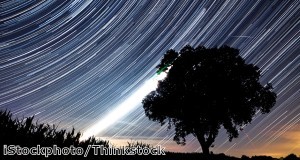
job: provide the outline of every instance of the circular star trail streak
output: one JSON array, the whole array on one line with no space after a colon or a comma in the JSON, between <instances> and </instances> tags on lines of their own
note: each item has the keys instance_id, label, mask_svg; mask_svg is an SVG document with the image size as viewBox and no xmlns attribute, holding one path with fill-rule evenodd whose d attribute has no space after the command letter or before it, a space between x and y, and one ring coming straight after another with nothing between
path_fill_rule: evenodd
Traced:
<instances>
[{"instance_id":1,"label":"circular star trail streak","mask_svg":"<svg viewBox=\"0 0 300 160\"><path fill-rule=\"evenodd\" d=\"M261 83L265 84L269 82L273 84L274 90L278 96L276 105L270 113L266 115L257 112L251 124L244 126L238 139L228 142L225 131L221 129L212 151L239 156L243 154L249 155L264 154L279 157L293 152L300 153L300 73L300 37L300 0L273 0L240 1L232 0L227 1L173 0L132 0L128 1L118 0L108 0L94 1L90 0L62 1L13 1L7 0L0 3L0 110L8 109L17 117L21 118L35 115L39 121L51 124L58 124L60 128L72 128L84 132L102 120L132 96L150 79L155 75L156 67L166 50L171 49L178 50L187 44L194 46L203 45L207 47L221 46L225 44L239 49L241 55L248 62L259 66L262 72ZM117 145L132 140L138 140L155 145L160 144L172 151L193 152L201 150L197 141L193 136L188 137L187 146L178 146L172 141L173 131L148 120L144 115L141 103L137 103L132 110L95 135L110 140Z\"/></svg>"}]
</instances>

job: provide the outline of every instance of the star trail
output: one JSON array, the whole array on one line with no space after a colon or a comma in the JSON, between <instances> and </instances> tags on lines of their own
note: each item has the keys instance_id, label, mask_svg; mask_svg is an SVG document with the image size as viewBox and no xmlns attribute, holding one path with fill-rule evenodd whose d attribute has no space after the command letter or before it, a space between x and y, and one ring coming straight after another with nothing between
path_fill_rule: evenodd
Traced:
<instances>
[{"instance_id":1,"label":"star trail","mask_svg":"<svg viewBox=\"0 0 300 160\"><path fill-rule=\"evenodd\" d=\"M214 47L226 45L240 49L240 55L246 59L247 63L252 63L260 67L262 76L261 81L262 85L271 82L278 97L276 105L269 114L263 115L258 111L251 124L244 126L238 138L228 143L226 132L221 129L212 149L213 153L223 153L235 156L248 155L268 155L276 157L284 156L293 153L300 153L300 92L300 0L262 0L250 1L222 0L218 1L182 0L112 0L36 1L26 0L16 1L5 0L0 2L0 110L9 109L16 118L34 116L40 122L57 125L61 128L71 129L73 127L87 135L92 134L91 128L100 127L99 131L95 131L95 136L109 140L116 145L121 145L129 141L141 141L155 145L160 144L170 151L187 152L201 152L201 148L198 142L193 136L189 136L185 146L178 146L173 140L173 130L167 130L167 126L162 126L149 120L145 117L141 102L127 103L134 96L139 101L144 85L157 73L155 67L168 49L180 50L184 45ZM104 127L105 117L109 124ZM119 116L119 111L124 112ZM107 120L108 115L113 115ZM133 104L128 106L123 104Z\"/></svg>"}]
</instances>

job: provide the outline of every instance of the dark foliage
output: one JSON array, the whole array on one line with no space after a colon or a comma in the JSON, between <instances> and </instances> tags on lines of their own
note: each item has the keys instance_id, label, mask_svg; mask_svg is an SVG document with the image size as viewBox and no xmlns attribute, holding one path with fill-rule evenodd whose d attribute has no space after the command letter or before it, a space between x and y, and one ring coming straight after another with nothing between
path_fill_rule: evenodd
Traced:
<instances>
[{"instance_id":1,"label":"dark foliage","mask_svg":"<svg viewBox=\"0 0 300 160\"><path fill-rule=\"evenodd\" d=\"M33 123L34 117L29 117L22 120L13 119L11 113L7 111L0 111L0 139L1 151L0 160L3 155L3 145L18 145L21 147L36 147L38 144L42 147L52 147L55 145L58 147L70 147L70 146L86 148L89 144L93 144L102 145L108 147L109 143L108 141L97 140L93 137L88 138L87 140L81 141L79 140L81 136L80 132L75 133L74 127L71 131L61 130L57 130L57 127L54 125ZM37 159L44 158L43 156L33 156L28 159ZM5 158L14 159L19 159L19 156L8 156Z\"/></svg>"},{"instance_id":2,"label":"dark foliage","mask_svg":"<svg viewBox=\"0 0 300 160\"><path fill-rule=\"evenodd\" d=\"M275 160L277 159L270 156L253 156L252 155L251 160Z\"/></svg>"},{"instance_id":3,"label":"dark foliage","mask_svg":"<svg viewBox=\"0 0 300 160\"><path fill-rule=\"evenodd\" d=\"M300 160L300 156L299 159L295 154L291 154L289 155L282 160Z\"/></svg>"},{"instance_id":4,"label":"dark foliage","mask_svg":"<svg viewBox=\"0 0 300 160\"><path fill-rule=\"evenodd\" d=\"M260 73L259 68L251 64L246 64L244 59L239 54L239 50L225 46L218 48L206 48L202 46L195 48L190 46L186 46L178 53L173 50L167 51L160 63L157 67L159 71L167 71L167 76L164 80L160 81L156 90L148 94L144 99L142 103L147 117L151 120L160 122L162 125L168 123L170 128L175 126L175 133L174 140L179 144L185 144L185 138L188 134L192 134L197 138L201 145L204 154L208 154L211 147L221 127L226 130L230 141L234 138L238 137L238 132L241 128L240 127L251 122L252 118L259 109L263 113L268 113L275 104L276 99L276 95L272 90L271 83L264 86L259 83Z\"/></svg>"},{"instance_id":5,"label":"dark foliage","mask_svg":"<svg viewBox=\"0 0 300 160\"><path fill-rule=\"evenodd\" d=\"M248 156L244 155L242 155L241 159L244 160L250 160L250 158Z\"/></svg>"}]
</instances>

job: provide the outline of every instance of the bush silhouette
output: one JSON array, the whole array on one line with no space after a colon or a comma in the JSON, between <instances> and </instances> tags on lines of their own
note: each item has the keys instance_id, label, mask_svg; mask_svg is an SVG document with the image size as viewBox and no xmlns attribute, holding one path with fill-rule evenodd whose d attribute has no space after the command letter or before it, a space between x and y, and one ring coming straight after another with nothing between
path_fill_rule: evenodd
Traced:
<instances>
[{"instance_id":1,"label":"bush silhouette","mask_svg":"<svg viewBox=\"0 0 300 160\"><path fill-rule=\"evenodd\" d=\"M291 154L289 155L282 160L300 160L300 158L298 158L295 154Z\"/></svg>"},{"instance_id":2,"label":"bush silhouette","mask_svg":"<svg viewBox=\"0 0 300 160\"><path fill-rule=\"evenodd\" d=\"M15 119L12 118L12 114L8 111L0 111L0 137L1 153L0 157L3 156L3 145L18 145L22 147L36 147L38 144L42 147L53 147L55 144L59 147L68 147L72 146L77 147L81 147L85 149L89 145L95 144L100 145L107 147L109 146L109 141L98 140L94 137L90 137L86 140L82 141L79 140L81 136L80 132L75 133L74 127L71 131L61 130L57 130L57 127L54 125L33 123L34 117L29 117L25 119L21 120Z\"/></svg>"}]
</instances>

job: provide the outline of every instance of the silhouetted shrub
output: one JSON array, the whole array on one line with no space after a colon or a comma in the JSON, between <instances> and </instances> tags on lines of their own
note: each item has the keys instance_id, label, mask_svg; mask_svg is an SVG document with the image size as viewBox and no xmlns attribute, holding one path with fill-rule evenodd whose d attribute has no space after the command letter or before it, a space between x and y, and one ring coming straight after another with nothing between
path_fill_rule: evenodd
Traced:
<instances>
[{"instance_id":1,"label":"silhouetted shrub","mask_svg":"<svg viewBox=\"0 0 300 160\"><path fill-rule=\"evenodd\" d=\"M246 156L247 155L242 155L241 159L244 160L250 160L250 157Z\"/></svg>"},{"instance_id":2,"label":"silhouetted shrub","mask_svg":"<svg viewBox=\"0 0 300 160\"><path fill-rule=\"evenodd\" d=\"M282 160L300 160L300 158L298 158L295 154L291 154L289 155Z\"/></svg>"},{"instance_id":3,"label":"silhouetted shrub","mask_svg":"<svg viewBox=\"0 0 300 160\"><path fill-rule=\"evenodd\" d=\"M30 117L20 120L12 118L12 114L7 110L5 111L0 111L0 139L1 151L0 160L3 155L4 145L8 146L11 145L17 145L21 147L36 147L38 144L41 147L52 147L55 145L58 147L68 147L72 146L77 147L81 147L84 149L86 149L88 145L94 145L92 144L101 145L108 147L109 143L108 141L99 140L94 137L90 137L86 140L82 141L79 140L81 136L80 132L75 133L74 127L71 131L61 130L57 130L57 127L54 125L33 123L34 117ZM18 156L13 156L5 155L11 159L19 159ZM43 158L40 156L35 156L28 159L38 159ZM21 159L25 159L23 155Z\"/></svg>"},{"instance_id":4,"label":"silhouetted shrub","mask_svg":"<svg viewBox=\"0 0 300 160\"><path fill-rule=\"evenodd\" d=\"M270 156L253 156L252 155L251 160L274 160L277 159Z\"/></svg>"}]
</instances>

